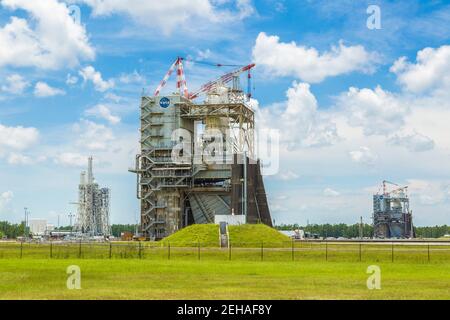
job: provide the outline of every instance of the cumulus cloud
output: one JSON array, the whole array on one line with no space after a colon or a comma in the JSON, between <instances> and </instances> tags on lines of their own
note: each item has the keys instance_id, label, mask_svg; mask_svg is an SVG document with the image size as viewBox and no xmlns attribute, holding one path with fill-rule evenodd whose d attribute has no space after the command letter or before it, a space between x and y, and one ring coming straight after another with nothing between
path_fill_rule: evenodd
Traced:
<instances>
[{"instance_id":1,"label":"cumulus cloud","mask_svg":"<svg viewBox=\"0 0 450 320\"><path fill-rule=\"evenodd\" d=\"M0 150L5 149L21 150L26 148L36 143L39 137L39 132L36 128L30 127L26 128L21 126L14 127L6 126L0 124Z\"/></svg>"},{"instance_id":2,"label":"cumulus cloud","mask_svg":"<svg viewBox=\"0 0 450 320\"><path fill-rule=\"evenodd\" d=\"M13 74L6 77L6 84L1 86L1 91L12 94L19 94L23 93L26 88L31 84L20 75L18 74Z\"/></svg>"},{"instance_id":3,"label":"cumulus cloud","mask_svg":"<svg viewBox=\"0 0 450 320\"><path fill-rule=\"evenodd\" d=\"M389 139L389 142L394 145L404 146L406 148L410 151L415 152L421 152L431 150L435 147L435 142L430 138L422 134L415 132L408 134L402 133L396 134Z\"/></svg>"},{"instance_id":4,"label":"cumulus cloud","mask_svg":"<svg viewBox=\"0 0 450 320\"><path fill-rule=\"evenodd\" d=\"M37 97L43 98L44 97L48 97L60 95L65 95L65 91L61 89L55 88L50 86L46 83L41 81L36 83L34 91L34 95Z\"/></svg>"},{"instance_id":5,"label":"cumulus cloud","mask_svg":"<svg viewBox=\"0 0 450 320\"><path fill-rule=\"evenodd\" d=\"M287 101L265 108L259 108L257 104L253 103L254 110L257 110L257 120L260 126L264 128L278 129L280 132L280 141L290 150L303 147L317 147L330 145L338 140L335 124L331 122L321 113L318 110L317 100L310 90L310 85L306 83L300 83L294 82L291 87L286 91Z\"/></svg>"},{"instance_id":6,"label":"cumulus cloud","mask_svg":"<svg viewBox=\"0 0 450 320\"><path fill-rule=\"evenodd\" d=\"M298 45L294 42L286 43L280 42L279 36L269 36L262 32L258 35L253 51L253 57L256 64L262 66L272 73L277 76L293 76L310 83L317 83L322 81L326 78L343 74L347 74L354 71L369 73L374 71L377 58L377 54L367 52L363 46L347 46L341 41L338 46L332 46L331 51L320 53L314 48Z\"/></svg>"},{"instance_id":7,"label":"cumulus cloud","mask_svg":"<svg viewBox=\"0 0 450 320\"><path fill-rule=\"evenodd\" d=\"M54 159L54 162L59 165L70 167L82 167L86 166L87 161L87 157L82 155L78 153L74 153L66 152L67 153L62 153L57 155Z\"/></svg>"},{"instance_id":8,"label":"cumulus cloud","mask_svg":"<svg viewBox=\"0 0 450 320\"><path fill-rule=\"evenodd\" d=\"M350 151L349 154L353 162L361 164L368 166L373 166L378 158L377 155L373 153L369 147L364 146L359 148L359 150Z\"/></svg>"},{"instance_id":9,"label":"cumulus cloud","mask_svg":"<svg viewBox=\"0 0 450 320\"><path fill-rule=\"evenodd\" d=\"M450 89L450 45L445 45L438 48L428 48L418 51L416 59L416 63L412 63L408 62L406 57L402 57L397 60L390 69L390 71L396 74L399 82L405 89L411 92L418 93L428 90L437 89Z\"/></svg>"},{"instance_id":10,"label":"cumulus cloud","mask_svg":"<svg viewBox=\"0 0 450 320\"><path fill-rule=\"evenodd\" d=\"M93 116L99 118L105 119L106 120L110 123L114 125L114 124L118 124L121 120L120 117L112 115L111 111L109 107L103 104L99 104L85 111L85 115L89 116Z\"/></svg>"},{"instance_id":11,"label":"cumulus cloud","mask_svg":"<svg viewBox=\"0 0 450 320\"><path fill-rule=\"evenodd\" d=\"M431 181L420 179L408 179L407 182L409 192L412 198L419 198L419 203L423 205L435 205L443 203L450 198L450 183L443 181Z\"/></svg>"},{"instance_id":12,"label":"cumulus cloud","mask_svg":"<svg viewBox=\"0 0 450 320\"><path fill-rule=\"evenodd\" d=\"M0 212L4 211L10 204L14 197L14 195L12 191L5 191L0 194Z\"/></svg>"},{"instance_id":13,"label":"cumulus cloud","mask_svg":"<svg viewBox=\"0 0 450 320\"><path fill-rule=\"evenodd\" d=\"M102 92L106 91L114 87L114 82L112 79L105 81L102 76L100 72L95 70L95 68L91 66L88 66L79 71L80 76L83 78L84 82L90 81L94 84L95 90Z\"/></svg>"},{"instance_id":14,"label":"cumulus cloud","mask_svg":"<svg viewBox=\"0 0 450 320\"><path fill-rule=\"evenodd\" d=\"M27 19L13 16L7 24L0 28L0 67L7 65L18 67L33 67L45 69L58 69L62 67L77 65L80 60L93 60L95 53L89 42L84 27L76 23L70 15L66 4L53 0L30 1L26 0L2 0L0 3L3 8L11 10L24 10L34 25L30 25Z\"/></svg>"},{"instance_id":15,"label":"cumulus cloud","mask_svg":"<svg viewBox=\"0 0 450 320\"><path fill-rule=\"evenodd\" d=\"M109 16L113 14L118 14L130 17L139 24L149 27L159 29L165 34L170 34L176 29L182 29L194 30L206 25L228 23L236 20L243 19L254 13L254 9L249 0L233 0L230 7L230 1L188 0L143 1L139 0L130 0L125 2L120 0L78 0L77 2L86 4L91 7L93 16Z\"/></svg>"},{"instance_id":16,"label":"cumulus cloud","mask_svg":"<svg viewBox=\"0 0 450 320\"><path fill-rule=\"evenodd\" d=\"M99 151L106 150L110 144L114 139L113 131L109 128L104 125L100 124L87 120L82 120L73 126L74 132L79 135L76 144L79 147L92 151Z\"/></svg>"},{"instance_id":17,"label":"cumulus cloud","mask_svg":"<svg viewBox=\"0 0 450 320\"><path fill-rule=\"evenodd\" d=\"M346 92L340 95L338 99L338 104L348 115L350 125L355 126L362 127L366 135L372 135L376 134L385 135L391 134L399 130L405 124L405 117L408 113L409 109L404 102L399 100L395 95L385 90L378 86L374 90L366 88L360 89L352 87Z\"/></svg>"}]
</instances>

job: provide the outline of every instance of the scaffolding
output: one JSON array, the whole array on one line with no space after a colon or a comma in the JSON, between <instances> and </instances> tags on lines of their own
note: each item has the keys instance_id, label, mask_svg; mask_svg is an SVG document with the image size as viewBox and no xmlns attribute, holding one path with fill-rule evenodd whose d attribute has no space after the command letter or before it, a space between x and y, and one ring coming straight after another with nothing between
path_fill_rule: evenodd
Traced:
<instances>
[{"instance_id":1,"label":"scaffolding","mask_svg":"<svg viewBox=\"0 0 450 320\"><path fill-rule=\"evenodd\" d=\"M409 198L407 192L407 187L401 187L394 183L383 181L383 194L376 193L373 197L373 215L374 237L377 238L414 238L414 232L412 220L412 213L409 206ZM387 187L388 183L397 187L397 188L388 192Z\"/></svg>"},{"instance_id":2,"label":"scaffolding","mask_svg":"<svg viewBox=\"0 0 450 320\"><path fill-rule=\"evenodd\" d=\"M78 209L77 222L75 226L76 231L88 236L111 236L111 230L109 218L110 202L110 188L100 188L96 182L93 175L93 157L88 157L88 167L87 174L84 170L80 175L79 194Z\"/></svg>"},{"instance_id":3,"label":"scaffolding","mask_svg":"<svg viewBox=\"0 0 450 320\"><path fill-rule=\"evenodd\" d=\"M225 87L222 83L218 83L208 91L206 99L198 104L181 93L164 96L159 95L154 97L145 96L141 97L141 128L140 153L136 157L135 168L128 170L137 174L137 197L140 201L141 211L141 235L149 239L161 239L188 225L195 223L214 223L214 215L246 214L248 222L261 222L272 225L258 160L255 160L254 134L254 112L247 102L246 96L239 88L237 79L233 79L233 88ZM246 168L251 174L243 179ZM249 187L246 193L244 187Z\"/></svg>"}]
</instances>

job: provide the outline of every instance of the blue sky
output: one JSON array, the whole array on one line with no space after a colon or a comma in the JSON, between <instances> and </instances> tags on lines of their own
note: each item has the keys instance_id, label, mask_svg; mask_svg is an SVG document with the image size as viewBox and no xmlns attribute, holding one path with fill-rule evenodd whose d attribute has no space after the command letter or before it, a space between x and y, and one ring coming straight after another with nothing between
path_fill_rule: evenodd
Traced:
<instances>
[{"instance_id":1,"label":"blue sky","mask_svg":"<svg viewBox=\"0 0 450 320\"><path fill-rule=\"evenodd\" d=\"M56 1L0 0L0 220L21 221L24 207L28 207L32 218L46 218L56 224L58 213L63 223L68 223L67 213L76 211L69 203L76 200L79 172L85 167L87 155L94 155L95 174L99 183L112 189L112 222L117 223L134 223L139 208L135 195L135 177L126 171L133 163L138 146L139 98L143 90L152 92L177 56L220 63L241 64L256 62L254 77L254 98L258 101L258 126L281 131L280 169L278 174L266 177L265 181L273 216L277 223L354 222L361 216L369 223L371 214L371 197L383 179L409 185L413 212L417 225L450 224L450 129L447 124L450 116L450 3L446 1L362 1L200 0L132 1L103 0ZM227 71L194 64L185 67L189 90L193 89ZM368 29L366 22L370 15L366 11L369 5L378 5L381 13L381 29ZM79 24L69 13L68 6L80 8ZM168 90L173 90L173 83L168 83Z\"/></svg>"}]
</instances>

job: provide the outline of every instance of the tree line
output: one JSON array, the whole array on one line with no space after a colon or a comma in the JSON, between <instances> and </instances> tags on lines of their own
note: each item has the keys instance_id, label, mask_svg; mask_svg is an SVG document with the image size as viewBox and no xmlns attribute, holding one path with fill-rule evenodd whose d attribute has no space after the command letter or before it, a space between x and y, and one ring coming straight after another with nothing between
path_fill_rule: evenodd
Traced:
<instances>
[{"instance_id":1,"label":"tree line","mask_svg":"<svg viewBox=\"0 0 450 320\"><path fill-rule=\"evenodd\" d=\"M24 222L15 224L7 221L0 221L0 239L6 237L9 239L14 239L20 237L24 235ZM122 232L130 232L134 234L137 225L131 224L112 224L111 227L112 235L119 238ZM72 226L63 226L59 227L55 227L54 231L68 231L72 230Z\"/></svg>"},{"instance_id":2,"label":"tree line","mask_svg":"<svg viewBox=\"0 0 450 320\"><path fill-rule=\"evenodd\" d=\"M311 224L307 226L301 226L297 224L282 224L274 227L279 230L291 230L300 229L313 234L317 234L321 237L332 237L337 238L341 237L348 238L354 238L359 237L359 224L355 224L349 225L341 223L339 224ZM450 234L450 226L443 225L440 226L414 227L416 237L421 238L439 238ZM6 221L0 221L0 239L6 237L9 239L14 239L24 235L24 226L23 222L18 224L11 223ZM136 224L113 224L111 227L112 235L116 237L120 237L122 232L129 232L134 234L136 228ZM363 224L363 237L373 237L373 226L368 224ZM69 226L63 226L55 229L61 231L68 231L73 228Z\"/></svg>"},{"instance_id":3,"label":"tree line","mask_svg":"<svg viewBox=\"0 0 450 320\"><path fill-rule=\"evenodd\" d=\"M297 224L282 224L275 227L279 230L291 230L300 229L313 234L317 234L321 237L332 237L337 238L341 237L348 238L354 238L359 237L359 224L348 225L343 223L338 224L312 224L305 226L301 226ZM421 238L439 238L450 234L450 226L443 225L441 226L414 227L416 237ZM373 237L373 226L368 224L363 224L363 237Z\"/></svg>"},{"instance_id":4,"label":"tree line","mask_svg":"<svg viewBox=\"0 0 450 320\"><path fill-rule=\"evenodd\" d=\"M11 238L16 238L24 235L24 225L23 223L19 224L15 224L5 221L0 221L0 239L4 237Z\"/></svg>"}]
</instances>

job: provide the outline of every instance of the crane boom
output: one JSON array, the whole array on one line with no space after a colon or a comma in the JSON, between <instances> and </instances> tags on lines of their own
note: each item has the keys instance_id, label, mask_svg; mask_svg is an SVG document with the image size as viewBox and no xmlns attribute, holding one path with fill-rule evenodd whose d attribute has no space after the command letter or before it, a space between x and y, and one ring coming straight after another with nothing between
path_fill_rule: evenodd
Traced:
<instances>
[{"instance_id":1,"label":"crane boom","mask_svg":"<svg viewBox=\"0 0 450 320\"><path fill-rule=\"evenodd\" d=\"M200 87L200 89L189 94L189 99L194 99L198 97L202 93L210 91L213 87L220 83L226 83L230 82L233 78L233 77L242 73L250 70L255 67L255 64L250 64L248 65L240 68L226 74L214 80L208 82Z\"/></svg>"},{"instance_id":2,"label":"crane boom","mask_svg":"<svg viewBox=\"0 0 450 320\"><path fill-rule=\"evenodd\" d=\"M177 89L180 95L188 99L192 100L196 98L201 94L209 91L220 83L224 84L230 82L234 77L239 75L244 72L248 72L248 97L251 97L250 89L251 75L251 69L255 67L255 64L250 64L245 66L241 66L240 68L225 74L218 78L214 80L210 81L203 85L197 90L191 93L188 92L187 86L184 73L183 66L183 60L187 59L179 57L173 63L160 83L158 87L154 93L154 97L159 95L174 71L177 70ZM230 66L232 65L217 64L213 64L218 67L226 66Z\"/></svg>"},{"instance_id":3,"label":"crane boom","mask_svg":"<svg viewBox=\"0 0 450 320\"><path fill-rule=\"evenodd\" d=\"M390 184L399 187L395 189L390 191L389 193L393 193L400 190L404 190L408 188L408 186L402 187L399 184L385 180L383 180L383 194L388 194L386 184Z\"/></svg>"}]
</instances>

